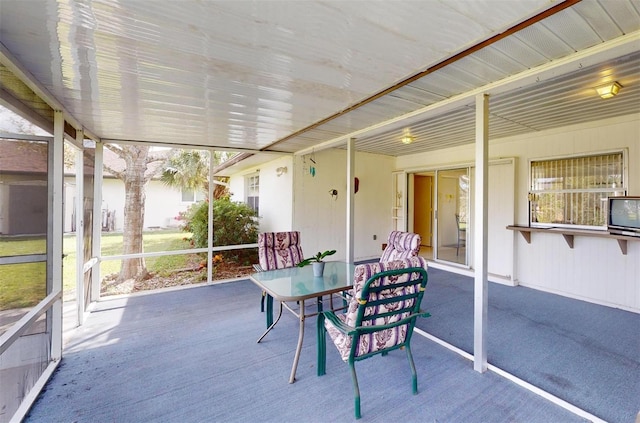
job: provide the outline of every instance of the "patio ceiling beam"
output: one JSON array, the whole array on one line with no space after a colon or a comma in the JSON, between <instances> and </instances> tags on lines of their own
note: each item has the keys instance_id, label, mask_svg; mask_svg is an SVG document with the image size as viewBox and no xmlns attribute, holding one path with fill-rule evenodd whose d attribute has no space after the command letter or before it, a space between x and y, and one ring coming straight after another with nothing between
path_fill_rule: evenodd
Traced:
<instances>
[{"instance_id":1,"label":"patio ceiling beam","mask_svg":"<svg viewBox=\"0 0 640 423\"><path fill-rule=\"evenodd\" d=\"M520 73L455 96L405 114L347 134L336 137L310 147L296 151L294 155L303 155L343 145L351 137L362 139L414 124L428 119L431 112L440 114L457 108L468 103L479 94L487 93L491 95L501 94L525 86L535 84L567 74L579 69L590 66L635 52L640 41L640 30L578 52L561 59L556 60L549 63Z\"/></svg>"},{"instance_id":2,"label":"patio ceiling beam","mask_svg":"<svg viewBox=\"0 0 640 423\"><path fill-rule=\"evenodd\" d=\"M385 89L369 97L330 116L278 140L263 148L266 150L278 144L298 136L331 121L393 92L394 91L464 58L486 47L491 45L520 31L570 7L582 0L565 0L560 3L553 6L483 41L455 54L444 60Z\"/></svg>"},{"instance_id":3,"label":"patio ceiling beam","mask_svg":"<svg viewBox=\"0 0 640 423\"><path fill-rule=\"evenodd\" d=\"M83 129L84 134L88 137L98 141L100 138L88 130L70 113L63 106L48 89L41 84L13 55L4 44L0 42L0 62L5 66L30 89L43 101L51 107L55 111L61 111L64 117L64 121L68 122L74 129Z\"/></svg>"},{"instance_id":4,"label":"patio ceiling beam","mask_svg":"<svg viewBox=\"0 0 640 423\"><path fill-rule=\"evenodd\" d=\"M6 89L0 87L0 101L5 107L18 115L26 118L33 123L49 133L53 135L53 121L44 117L32 109Z\"/></svg>"},{"instance_id":5,"label":"patio ceiling beam","mask_svg":"<svg viewBox=\"0 0 640 423\"><path fill-rule=\"evenodd\" d=\"M235 152L251 154L271 155L279 157L291 155L294 153L275 151L265 151L258 149L253 149L238 147L237 148L231 147L225 147L208 144L184 143L162 143L153 141L143 140L117 139L113 138L103 138L100 140L104 143L109 143L125 145L138 144L150 144L155 147L180 148L187 149L208 150L224 152Z\"/></svg>"}]
</instances>

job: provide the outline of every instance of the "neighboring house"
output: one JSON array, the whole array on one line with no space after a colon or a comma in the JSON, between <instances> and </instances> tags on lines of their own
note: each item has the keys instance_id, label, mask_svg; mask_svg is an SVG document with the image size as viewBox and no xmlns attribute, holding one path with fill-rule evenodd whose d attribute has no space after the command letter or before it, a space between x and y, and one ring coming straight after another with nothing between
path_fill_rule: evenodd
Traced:
<instances>
[{"instance_id":1,"label":"neighboring house","mask_svg":"<svg viewBox=\"0 0 640 423\"><path fill-rule=\"evenodd\" d=\"M28 235L45 234L47 230L47 200L48 196L47 185L47 145L36 142L12 141L6 140L3 145L3 150L0 156L0 235Z\"/></svg>"},{"instance_id":2,"label":"neighboring house","mask_svg":"<svg viewBox=\"0 0 640 423\"><path fill-rule=\"evenodd\" d=\"M560 234L538 232L531 235L530 243L519 233L505 228L512 224L529 225L530 162L561 158L569 160L579 157L598 157L599 161L622 159L618 181L603 181L603 185L610 184L599 196L626 194L640 196L640 113L620 117L500 139L492 139L489 144L488 245L488 271L490 280L512 285L520 285L640 313L640 239L628 241L625 255L614 238L576 236L571 248ZM439 251L445 251L456 243L455 213L462 210L468 214L467 231L469 248L452 259L438 255L434 263L462 273L474 268L473 241L474 217L468 204L474 198L474 175L475 145L469 145L432 152L395 157L356 152L355 173L359 180L359 189L355 196L355 260L379 257L388 232L393 229L414 230L420 219L414 214L416 198L427 195L433 198L435 212L427 218L433 229L433 240L427 240ZM304 251L308 254L327 249L338 249L337 260L345 256L346 200L346 149L315 151L312 173L310 156L288 156L234 173L228 169L216 174L230 177L230 185L234 200L246 202L250 178L259 174L260 226L262 231L299 230ZM467 176L468 187L463 188L445 178L454 171ZM430 192L418 192L416 182L419 177L432 178L434 182ZM603 214L598 202L584 212ZM288 172L277 171L284 167ZM463 196L464 189L471 190Z\"/></svg>"},{"instance_id":3,"label":"neighboring house","mask_svg":"<svg viewBox=\"0 0 640 423\"><path fill-rule=\"evenodd\" d=\"M154 229L173 228L179 227L180 223L176 218L193 204L205 198L203 193L189 190L183 190L170 187L160 181L158 177L154 177L145 187L146 198L145 205L144 230ZM125 190L123 181L114 177L105 168L103 172L102 195L102 230L107 232L116 231L122 231L124 219ZM65 177L65 198L69 201L65 201L65 232L75 232L75 175L73 170L67 169ZM123 161L113 152L104 148L104 162L112 168L119 169L123 167ZM150 165L156 167L162 163L157 162Z\"/></svg>"},{"instance_id":4,"label":"neighboring house","mask_svg":"<svg viewBox=\"0 0 640 423\"><path fill-rule=\"evenodd\" d=\"M46 219L39 218L35 215L46 216L47 206L47 174L41 170L47 167L47 150L42 143L23 142L6 142L0 161L0 234L10 235L41 234L46 232ZM205 199L205 194L199 191L177 189L168 186L155 177L146 186L146 195L144 225L144 229L177 228L182 223L176 218L193 204ZM102 195L102 214L101 218L103 231L123 231L125 192L123 182L105 170L103 174ZM64 232L75 232L75 170L66 168L64 180ZM115 169L123 167L121 159L108 149L104 149L104 162ZM33 226L33 222L44 222L41 227ZM152 164L157 167L161 162Z\"/></svg>"}]
</instances>

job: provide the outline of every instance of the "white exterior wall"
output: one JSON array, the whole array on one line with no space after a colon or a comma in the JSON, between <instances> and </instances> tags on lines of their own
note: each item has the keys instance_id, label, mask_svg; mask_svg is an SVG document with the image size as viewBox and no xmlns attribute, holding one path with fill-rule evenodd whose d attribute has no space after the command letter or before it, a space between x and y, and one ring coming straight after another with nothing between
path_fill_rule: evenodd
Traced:
<instances>
[{"instance_id":1,"label":"white exterior wall","mask_svg":"<svg viewBox=\"0 0 640 423\"><path fill-rule=\"evenodd\" d=\"M292 191L293 169L293 156L284 156L272 161L244 171L230 177L229 186L232 202L245 202L245 178L259 171L259 232L278 232L294 230L292 224L293 202ZM281 167L286 167L287 171L278 176L276 170Z\"/></svg>"},{"instance_id":2,"label":"white exterior wall","mask_svg":"<svg viewBox=\"0 0 640 423\"><path fill-rule=\"evenodd\" d=\"M294 201L294 227L301 232L302 246L306 256L311 256L317 252L332 249L338 250L333 260L344 260L346 256L346 208L347 190L346 169L347 151L340 149L329 149L314 154L316 172L314 177L310 174L311 156L295 156ZM359 189L354 198L354 260L360 260L378 257L383 253L381 247L392 228L391 210L392 186L392 174L395 158L365 153L356 153L354 174L359 180ZM335 189L339 192L337 197L332 197L328 191Z\"/></svg>"},{"instance_id":3,"label":"white exterior wall","mask_svg":"<svg viewBox=\"0 0 640 423\"><path fill-rule=\"evenodd\" d=\"M164 183L157 181L150 181L146 187L146 197L144 223L144 228L155 227L167 228L168 227L176 227L180 224L175 219L181 211L185 211L192 203L188 203L182 202L182 195L180 190L167 187ZM102 209L115 210L115 231L122 231L123 227L125 192L123 182L117 179L109 178L103 179L102 194Z\"/></svg>"},{"instance_id":4,"label":"white exterior wall","mask_svg":"<svg viewBox=\"0 0 640 423\"><path fill-rule=\"evenodd\" d=\"M76 199L76 192L75 177L65 177L64 180L64 217L63 232L71 232L74 226L74 207Z\"/></svg>"},{"instance_id":5,"label":"white exterior wall","mask_svg":"<svg viewBox=\"0 0 640 423\"><path fill-rule=\"evenodd\" d=\"M610 239L575 236L573 249L569 248L563 237L557 234L533 233L529 245L518 232L514 232L514 280L521 285L640 313L640 241L628 241L628 254L623 256L615 239ZM640 114L628 116L537 133L490 141L489 158L516 157L515 208L516 224L527 225L528 162L535 159L627 149L628 159L627 187L629 195L640 195ZM468 163L474 161L474 144L445 150L397 158L396 166L401 170L421 169L459 163Z\"/></svg>"},{"instance_id":6,"label":"white exterior wall","mask_svg":"<svg viewBox=\"0 0 640 423\"><path fill-rule=\"evenodd\" d=\"M230 189L233 201L244 201L245 177L260 171L260 231L280 231L297 230L301 232L302 247L305 255L310 256L321 250L336 249L337 253L331 259L344 261L346 253L346 150L332 149L314 154L316 173L314 177L310 173L310 157L287 156L244 171L230 177ZM392 225L390 204L392 180L391 175L394 159L390 157L363 153L356 153L355 175L360 179L359 191L355 196L355 260L378 257L382 254L381 246L386 240ZM287 173L277 177L276 168L287 166ZM336 189L339 195L334 199L329 193L329 189Z\"/></svg>"},{"instance_id":7,"label":"white exterior wall","mask_svg":"<svg viewBox=\"0 0 640 423\"><path fill-rule=\"evenodd\" d=\"M194 203L190 202L183 202L181 190L168 187L163 182L152 180L146 186L146 196L145 207L144 228L154 227L167 228L179 227L180 222L175 219L181 211L185 211ZM195 199L198 200L204 199L204 194Z\"/></svg>"},{"instance_id":8,"label":"white exterior wall","mask_svg":"<svg viewBox=\"0 0 640 423\"><path fill-rule=\"evenodd\" d=\"M293 156L285 156L261 166L260 177L259 201L260 231L267 232L287 231L294 230L293 223L293 199L292 195L293 177ZM276 169L282 167L286 167L287 171L278 176Z\"/></svg>"}]
</instances>

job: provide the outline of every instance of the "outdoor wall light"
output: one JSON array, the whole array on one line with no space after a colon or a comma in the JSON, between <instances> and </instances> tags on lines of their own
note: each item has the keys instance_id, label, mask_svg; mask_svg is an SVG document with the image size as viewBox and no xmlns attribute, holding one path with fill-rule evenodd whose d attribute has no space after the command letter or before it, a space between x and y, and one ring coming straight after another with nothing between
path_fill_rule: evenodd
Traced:
<instances>
[{"instance_id":1,"label":"outdoor wall light","mask_svg":"<svg viewBox=\"0 0 640 423\"><path fill-rule=\"evenodd\" d=\"M618 82L614 81L604 85L595 88L599 96L604 99L613 97L613 96L617 95L619 91L622 87Z\"/></svg>"},{"instance_id":2,"label":"outdoor wall light","mask_svg":"<svg viewBox=\"0 0 640 423\"><path fill-rule=\"evenodd\" d=\"M286 173L287 173L288 169L285 165L284 167L278 167L276 170L277 177L279 177Z\"/></svg>"}]
</instances>

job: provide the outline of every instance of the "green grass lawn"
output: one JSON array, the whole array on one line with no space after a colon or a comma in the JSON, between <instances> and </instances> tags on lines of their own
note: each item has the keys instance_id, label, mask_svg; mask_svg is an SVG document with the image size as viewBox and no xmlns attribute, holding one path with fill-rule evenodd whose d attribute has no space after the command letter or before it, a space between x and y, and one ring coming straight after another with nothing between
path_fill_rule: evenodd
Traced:
<instances>
[{"instance_id":1,"label":"green grass lawn","mask_svg":"<svg viewBox=\"0 0 640 423\"><path fill-rule=\"evenodd\" d=\"M46 296L46 265L42 263L27 263L25 264L3 265L0 274L0 310L27 307L32 307ZM162 231L158 230L143 233L144 252L155 252L188 249L189 245L183 239L187 234L178 230L172 230ZM63 252L66 256L63 261L63 291L65 299L75 298L76 278L76 239L74 234L64 236L63 245ZM46 250L46 241L42 238L2 238L0 242L0 256L31 254L43 254ZM151 272L170 272L174 269L188 267L189 255L175 255L150 258L146 259L147 269ZM102 234L102 256L122 254L122 234L118 233ZM121 260L109 260L101 263L101 276L119 272Z\"/></svg>"},{"instance_id":2,"label":"green grass lawn","mask_svg":"<svg viewBox=\"0 0 640 423\"><path fill-rule=\"evenodd\" d=\"M182 239L190 234L176 230L168 230L164 231L151 231L143 233L143 238L144 252L148 253L153 252L169 251L189 249L190 245ZM147 268L150 272L159 272L186 267L189 259L188 256L181 255L148 258L145 260ZM122 254L122 234L110 233L112 234L103 234L101 242L102 246L101 251L102 256L118 255ZM108 260L102 262L101 272L102 276L119 272L121 260ZM70 280L75 280L75 273Z\"/></svg>"}]
</instances>

